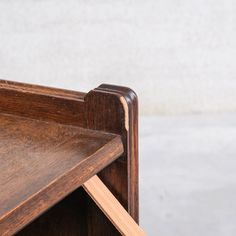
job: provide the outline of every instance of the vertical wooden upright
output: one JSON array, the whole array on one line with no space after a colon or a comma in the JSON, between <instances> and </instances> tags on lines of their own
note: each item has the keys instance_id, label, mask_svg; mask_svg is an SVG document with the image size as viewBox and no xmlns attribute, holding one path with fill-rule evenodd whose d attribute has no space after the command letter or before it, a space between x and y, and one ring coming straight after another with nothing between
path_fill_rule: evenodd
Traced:
<instances>
[{"instance_id":1,"label":"vertical wooden upright","mask_svg":"<svg viewBox=\"0 0 236 236\"><path fill-rule=\"evenodd\" d=\"M99 171L98 175L103 182L138 224L138 125L138 103L136 94L129 88L104 84L86 94L78 92L44 87L6 81L0 81L0 112L10 114L15 116L26 117L30 119L78 127L111 133L119 135L122 139L124 151L122 155L116 160L106 167L102 166L90 171L95 174ZM113 225L80 186L81 184L75 186L56 201L56 199L47 211L40 211L37 217L32 217L32 222L21 228L17 234L19 236L35 235L36 236L43 235L57 236L60 231L60 235L103 236L109 236L120 235ZM46 195L44 201L48 200Z\"/></svg>"},{"instance_id":2,"label":"vertical wooden upright","mask_svg":"<svg viewBox=\"0 0 236 236\"><path fill-rule=\"evenodd\" d=\"M138 103L136 94L130 89L125 87L106 85L105 84L100 86L86 95L85 100L87 107L87 128L104 131L121 135L124 145L124 154L116 161L99 173L99 176L105 184L125 208L134 219L138 223L138 142ZM109 235L120 235L116 229L90 199L88 199L88 236Z\"/></svg>"}]
</instances>

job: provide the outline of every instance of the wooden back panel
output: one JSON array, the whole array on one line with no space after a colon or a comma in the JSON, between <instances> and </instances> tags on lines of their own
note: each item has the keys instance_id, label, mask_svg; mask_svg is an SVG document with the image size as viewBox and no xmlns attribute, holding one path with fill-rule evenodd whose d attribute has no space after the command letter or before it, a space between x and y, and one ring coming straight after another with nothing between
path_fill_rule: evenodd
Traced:
<instances>
[{"instance_id":1,"label":"wooden back panel","mask_svg":"<svg viewBox=\"0 0 236 236\"><path fill-rule=\"evenodd\" d=\"M99 173L99 176L106 185L121 203L128 211L133 218L138 222L138 107L137 96L131 89L124 87L109 85L102 85L86 94L78 92L44 87L6 81L0 81L0 112L18 115L51 122L55 122L114 133L121 135L125 150L123 156ZM81 194L82 196L78 202L86 211L77 211L78 218L86 218L87 230L83 231L85 235L93 236L106 235L119 235L112 225L90 199L85 194ZM26 235L35 234L37 226L37 222L22 231ZM67 232L73 232L73 228L67 224L63 227L65 231L65 236ZM56 217L60 215L61 208L58 207L59 210L55 209L52 214ZM47 216L38 219L41 223L50 220ZM70 199L68 206L72 203ZM42 232L43 235L48 232ZM75 198L78 195L74 194ZM64 206L67 203L63 202ZM86 216L80 214L86 214Z\"/></svg>"}]
</instances>

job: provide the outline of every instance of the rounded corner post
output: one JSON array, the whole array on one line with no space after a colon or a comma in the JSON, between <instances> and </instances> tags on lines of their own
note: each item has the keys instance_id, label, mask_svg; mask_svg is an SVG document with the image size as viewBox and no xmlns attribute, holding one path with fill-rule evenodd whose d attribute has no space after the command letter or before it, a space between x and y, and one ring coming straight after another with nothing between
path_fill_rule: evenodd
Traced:
<instances>
[{"instance_id":1,"label":"rounded corner post","mask_svg":"<svg viewBox=\"0 0 236 236\"><path fill-rule=\"evenodd\" d=\"M99 176L106 185L126 209L137 223L139 219L139 212L138 207L139 203L138 190L138 99L136 93L130 88L105 84L103 84L91 91L85 96L87 128L119 134L122 139L124 147L124 154L116 161L99 173Z\"/></svg>"}]
</instances>

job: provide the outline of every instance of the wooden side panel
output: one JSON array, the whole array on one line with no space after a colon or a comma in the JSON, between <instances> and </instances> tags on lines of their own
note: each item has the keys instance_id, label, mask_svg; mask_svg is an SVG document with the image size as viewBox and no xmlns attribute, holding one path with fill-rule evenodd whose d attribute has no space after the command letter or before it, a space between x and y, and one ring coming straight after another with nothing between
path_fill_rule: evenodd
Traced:
<instances>
[{"instance_id":1,"label":"wooden side panel","mask_svg":"<svg viewBox=\"0 0 236 236\"><path fill-rule=\"evenodd\" d=\"M99 176L105 184L135 220L138 223L138 119L138 103L136 94L128 88L118 86L102 85L89 93L85 98L87 106L87 127L92 129L101 130L118 134L122 136L125 151L123 155L116 161L99 173ZM88 231L88 236L103 235L119 235L112 225L94 204L90 199L88 202L88 210L89 214L88 221L89 226ZM99 112L95 117L94 114L97 110ZM94 225L98 227L90 227Z\"/></svg>"},{"instance_id":2,"label":"wooden side panel","mask_svg":"<svg viewBox=\"0 0 236 236\"><path fill-rule=\"evenodd\" d=\"M84 127L85 124L84 99L85 94L79 92L43 87L42 86L30 85L0 80L0 112L5 113L28 117L29 118L55 122L64 124L75 125L79 126Z\"/></svg>"}]
</instances>

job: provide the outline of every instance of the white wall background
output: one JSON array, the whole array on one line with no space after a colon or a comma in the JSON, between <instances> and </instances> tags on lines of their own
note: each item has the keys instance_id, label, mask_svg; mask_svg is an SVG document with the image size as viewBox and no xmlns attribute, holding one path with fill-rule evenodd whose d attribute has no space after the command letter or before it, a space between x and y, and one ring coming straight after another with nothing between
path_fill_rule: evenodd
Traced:
<instances>
[{"instance_id":1,"label":"white wall background","mask_svg":"<svg viewBox=\"0 0 236 236\"><path fill-rule=\"evenodd\" d=\"M0 77L6 79L88 91L103 82L126 85L135 89L140 97L141 114L169 114L209 112L225 112L236 111L236 2L232 0L137 0L130 1L88 0L70 0L66 1L44 0L25 0L21 1L3 0L0 4Z\"/></svg>"}]
</instances>

